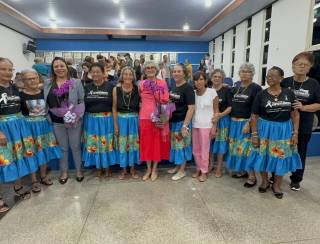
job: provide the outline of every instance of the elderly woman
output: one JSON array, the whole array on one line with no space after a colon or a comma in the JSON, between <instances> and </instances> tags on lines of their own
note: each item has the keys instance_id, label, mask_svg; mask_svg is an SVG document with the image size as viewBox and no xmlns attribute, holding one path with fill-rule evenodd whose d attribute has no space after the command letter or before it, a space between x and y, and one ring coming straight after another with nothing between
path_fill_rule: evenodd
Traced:
<instances>
[{"instance_id":1,"label":"elderly woman","mask_svg":"<svg viewBox=\"0 0 320 244\"><path fill-rule=\"evenodd\" d=\"M255 72L254 66L250 63L245 63L239 68L240 84L238 87L234 87L231 92L232 94L231 109L232 107L231 115L231 119L229 135L229 150L226 164L230 171L241 173L245 171L249 171L249 177L243 186L248 187L252 187L256 185L256 178L253 169L249 169L247 166L247 156L252 145L251 143L250 124L250 118L252 110L253 102L258 92L261 91L261 87L255 83L252 82ZM232 176L236 178L246 177L248 174L236 174Z\"/></svg>"},{"instance_id":2,"label":"elderly woman","mask_svg":"<svg viewBox=\"0 0 320 244\"><path fill-rule=\"evenodd\" d=\"M174 168L169 170L167 173L176 174L172 176L172 180L178 180L186 176L185 169L187 161L192 159L192 149L191 122L194 111L195 103L195 96L194 91L192 86L188 84L185 78L187 75L187 70L182 64L178 64L173 67L172 74L175 84L170 92L170 100L175 103L176 109L173 113L170 122L171 145L170 146L170 162L172 162L177 166Z\"/></svg>"},{"instance_id":3,"label":"elderly woman","mask_svg":"<svg viewBox=\"0 0 320 244\"><path fill-rule=\"evenodd\" d=\"M214 154L216 154L217 159L217 163L215 171L215 177L219 178L222 177L222 172L223 156L227 153L228 149L228 138L230 122L230 117L229 115L231 111L231 91L229 87L222 85L225 77L225 72L220 69L215 69L211 75L211 79L213 86L217 93L219 98L219 113L215 113L215 120L218 124L217 125L217 134L214 141L212 142L211 151L212 155L211 156L212 162L214 159Z\"/></svg>"},{"instance_id":4,"label":"elderly woman","mask_svg":"<svg viewBox=\"0 0 320 244\"><path fill-rule=\"evenodd\" d=\"M145 63L144 70L144 74L147 80L142 80L139 85L139 88L141 100L141 106L139 115L140 137L140 161L147 161L147 170L143 178L144 181L148 180L151 176L151 181L155 181L158 177L157 168L159 162L164 159L169 160L170 144L169 126L168 121L162 121L158 114L161 104L166 104L169 100L169 94L166 81L157 79L156 76L158 71L156 64L150 61Z\"/></svg>"},{"instance_id":5,"label":"elderly woman","mask_svg":"<svg viewBox=\"0 0 320 244\"><path fill-rule=\"evenodd\" d=\"M283 196L280 186L284 175L289 172L294 172L302 167L300 158L296 146L298 138L299 118L299 113L297 109L294 109L295 97L294 93L290 90L286 88L281 88L280 83L283 78L284 73L282 69L278 67L272 67L267 74L267 80L269 87L263 91L259 92L256 97L253 104L251 125L252 131L252 142L255 149L251 151L247 162L254 168L256 172L261 172L262 183L259 189L260 194L266 192L270 185L268 181L268 172L275 174L272 189L275 196L280 200Z\"/></svg>"},{"instance_id":6,"label":"elderly woman","mask_svg":"<svg viewBox=\"0 0 320 244\"><path fill-rule=\"evenodd\" d=\"M68 168L69 146L71 149L76 170L76 181L81 182L84 178L82 172L82 165L80 141L81 141L82 114L79 113L75 118L70 116L71 111L67 112L62 115L57 113L58 110L71 110L71 107L78 107L82 105L84 106L84 93L82 84L80 80L71 80L67 64L63 58L55 57L51 64L52 79L46 81L44 85L44 98L47 105L48 105L50 118L53 123L54 131L58 142L62 149L63 156L60 160L60 170L61 174L59 180L59 184L65 184L68 180Z\"/></svg>"},{"instance_id":7,"label":"elderly woman","mask_svg":"<svg viewBox=\"0 0 320 244\"><path fill-rule=\"evenodd\" d=\"M314 114L316 111L320 110L320 88L319 83L315 80L307 76L314 61L312 54L308 52L303 52L298 54L293 58L292 63L292 68L294 75L291 77L285 78L281 83L281 87L291 89L295 93L296 99L294 104L294 108L300 112L300 127L298 133L298 151L301 158L302 164L302 169L298 169L297 171L293 172L290 178L291 182L290 186L293 191L300 191L300 183L303 179L306 157L307 148L311 137L313 124Z\"/></svg>"},{"instance_id":8,"label":"elderly woman","mask_svg":"<svg viewBox=\"0 0 320 244\"><path fill-rule=\"evenodd\" d=\"M116 154L114 148L114 126L112 114L112 93L114 86L110 82L105 80L105 73L104 66L99 63L93 63L90 68L89 71L92 77L93 82L85 87L85 99L86 111L84 119L83 140L83 153L82 155L85 167L94 166L98 169L98 176L103 177L108 167L116 163Z\"/></svg>"},{"instance_id":9,"label":"elderly woman","mask_svg":"<svg viewBox=\"0 0 320 244\"><path fill-rule=\"evenodd\" d=\"M13 85L11 81L13 74L13 63L8 59L0 57L0 184L15 181L14 188L15 193L23 198L30 198L30 189L26 190L22 185L20 179L21 178L37 171L38 167L37 161L35 156L34 147L35 142L33 138L30 130L24 118L21 113L21 106L19 92L16 86ZM0 213L8 211L9 207L4 202L0 195Z\"/></svg>"},{"instance_id":10,"label":"elderly woman","mask_svg":"<svg viewBox=\"0 0 320 244\"><path fill-rule=\"evenodd\" d=\"M207 180L207 176L209 164L209 158L210 144L211 140L215 137L216 133L216 122L212 120L216 113L219 113L219 100L217 94L215 90L207 87L207 82L206 75L203 71L199 71L194 74L193 78L196 90L195 93L195 111L192 123L192 141L193 153L197 168L196 172L191 176L198 179L201 183Z\"/></svg>"},{"instance_id":11,"label":"elderly woman","mask_svg":"<svg viewBox=\"0 0 320 244\"><path fill-rule=\"evenodd\" d=\"M57 159L62 157L62 153L61 149L58 145L53 132L53 128L46 117L47 114L43 91L39 88L40 82L38 73L34 70L25 70L21 73L24 84L24 90L20 94L22 109L22 114L25 116L27 123L31 130L34 141L34 149L37 160L40 167L40 183L49 186L53 184L46 174L47 164L50 160ZM41 191L35 173L31 173L32 181L32 190L35 194Z\"/></svg>"},{"instance_id":12,"label":"elderly woman","mask_svg":"<svg viewBox=\"0 0 320 244\"><path fill-rule=\"evenodd\" d=\"M137 85L135 83L136 80L135 75L135 71L130 67L126 67L122 70L119 81L120 85L113 89L113 102L112 106L115 134L117 137L117 158L122 170L119 179L123 180L127 172L127 167L130 167L130 173L133 178L138 178L135 168L135 165L140 164L139 141L138 133L139 129L139 121L138 117L139 109L140 97Z\"/></svg>"}]
</instances>

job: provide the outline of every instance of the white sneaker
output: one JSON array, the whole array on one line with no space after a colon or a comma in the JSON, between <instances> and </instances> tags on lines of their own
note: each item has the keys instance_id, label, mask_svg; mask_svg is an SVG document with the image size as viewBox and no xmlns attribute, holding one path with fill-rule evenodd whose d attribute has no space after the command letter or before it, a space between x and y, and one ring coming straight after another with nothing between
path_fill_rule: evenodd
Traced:
<instances>
[{"instance_id":1,"label":"white sneaker","mask_svg":"<svg viewBox=\"0 0 320 244\"><path fill-rule=\"evenodd\" d=\"M183 172L178 171L173 177L172 175L172 180L175 181L177 181L185 177L187 175L185 174L187 173Z\"/></svg>"},{"instance_id":2,"label":"white sneaker","mask_svg":"<svg viewBox=\"0 0 320 244\"><path fill-rule=\"evenodd\" d=\"M173 174L177 173L179 168L177 167L176 167L169 169L167 172L167 173L172 174Z\"/></svg>"}]
</instances>

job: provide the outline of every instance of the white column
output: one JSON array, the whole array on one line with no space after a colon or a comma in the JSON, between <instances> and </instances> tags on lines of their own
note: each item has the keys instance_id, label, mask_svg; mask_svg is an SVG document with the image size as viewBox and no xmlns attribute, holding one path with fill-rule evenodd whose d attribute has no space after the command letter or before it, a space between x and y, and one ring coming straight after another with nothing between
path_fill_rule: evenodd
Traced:
<instances>
[{"instance_id":1,"label":"white column","mask_svg":"<svg viewBox=\"0 0 320 244\"><path fill-rule=\"evenodd\" d=\"M311 5L313 0L281 0L274 3L272 7L271 27L268 58L268 67L277 66L281 67L285 71L285 76L289 76L292 74L291 63L294 56L300 52L304 51L309 46L307 42L308 38L308 29L310 17L310 13Z\"/></svg>"},{"instance_id":2,"label":"white column","mask_svg":"<svg viewBox=\"0 0 320 244\"><path fill-rule=\"evenodd\" d=\"M246 29L247 25L247 21L245 21L236 26L236 38L235 53L234 74L233 81L235 82L239 80L239 76L238 73L240 66L244 63L245 59L245 55L246 37L247 34Z\"/></svg>"},{"instance_id":3,"label":"white column","mask_svg":"<svg viewBox=\"0 0 320 244\"><path fill-rule=\"evenodd\" d=\"M221 55L222 51L221 53L222 47L222 36L220 36L215 39L215 53L214 68L221 68Z\"/></svg>"},{"instance_id":4,"label":"white column","mask_svg":"<svg viewBox=\"0 0 320 244\"><path fill-rule=\"evenodd\" d=\"M232 29L230 30L224 34L224 53L223 68L225 72L227 77L229 77L231 74L231 63L232 47L233 35L233 31Z\"/></svg>"}]
</instances>

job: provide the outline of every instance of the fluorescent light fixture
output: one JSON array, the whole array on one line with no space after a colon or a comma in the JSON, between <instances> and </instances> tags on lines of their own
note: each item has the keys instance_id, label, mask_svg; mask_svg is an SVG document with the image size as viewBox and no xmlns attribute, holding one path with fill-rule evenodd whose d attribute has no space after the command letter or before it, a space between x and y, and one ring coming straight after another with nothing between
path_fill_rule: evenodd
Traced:
<instances>
[{"instance_id":1,"label":"fluorescent light fixture","mask_svg":"<svg viewBox=\"0 0 320 244\"><path fill-rule=\"evenodd\" d=\"M313 23L317 22L317 18L314 18L313 21Z\"/></svg>"},{"instance_id":2,"label":"fluorescent light fixture","mask_svg":"<svg viewBox=\"0 0 320 244\"><path fill-rule=\"evenodd\" d=\"M190 28L189 24L187 23L183 25L183 29L184 31L188 31Z\"/></svg>"},{"instance_id":3,"label":"fluorescent light fixture","mask_svg":"<svg viewBox=\"0 0 320 244\"><path fill-rule=\"evenodd\" d=\"M316 9L320 8L320 3L317 3L314 7L314 9Z\"/></svg>"},{"instance_id":4,"label":"fluorescent light fixture","mask_svg":"<svg viewBox=\"0 0 320 244\"><path fill-rule=\"evenodd\" d=\"M205 7L209 8L209 6L210 8L212 4L212 0L205 0Z\"/></svg>"},{"instance_id":5,"label":"fluorescent light fixture","mask_svg":"<svg viewBox=\"0 0 320 244\"><path fill-rule=\"evenodd\" d=\"M116 4L119 4L120 0L114 0L112 1Z\"/></svg>"}]
</instances>

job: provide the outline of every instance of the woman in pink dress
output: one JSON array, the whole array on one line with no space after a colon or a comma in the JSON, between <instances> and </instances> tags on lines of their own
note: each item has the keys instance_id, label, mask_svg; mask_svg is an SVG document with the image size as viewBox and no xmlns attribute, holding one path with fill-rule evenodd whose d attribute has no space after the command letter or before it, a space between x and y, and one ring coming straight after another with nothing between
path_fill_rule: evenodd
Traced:
<instances>
[{"instance_id":1,"label":"woman in pink dress","mask_svg":"<svg viewBox=\"0 0 320 244\"><path fill-rule=\"evenodd\" d=\"M169 94L166 81L157 79L156 76L158 71L156 65L152 62L146 62L144 68L144 74L147 79L140 82L139 88L141 99L141 106L139 115L140 135L140 161L147 161L147 170L143 178L144 182L151 177L152 182L156 180L158 176L157 171L157 166L160 161L164 159L169 160L170 152L170 138L168 121L164 120L162 115L161 117L158 112L161 107L161 104L166 104L169 100Z\"/></svg>"}]
</instances>

